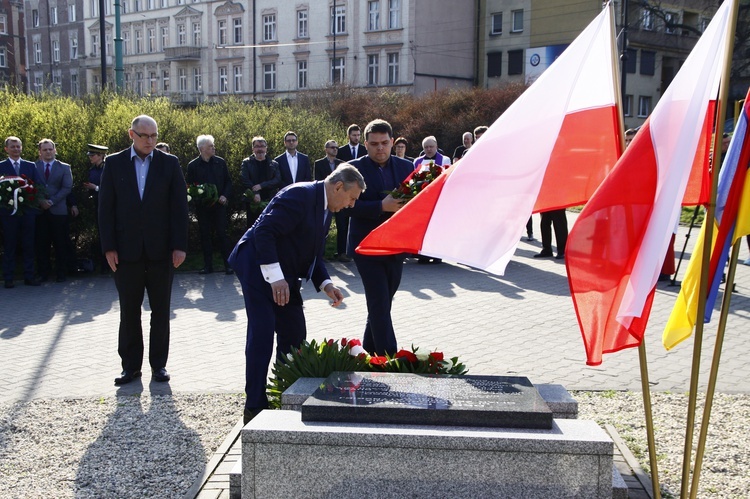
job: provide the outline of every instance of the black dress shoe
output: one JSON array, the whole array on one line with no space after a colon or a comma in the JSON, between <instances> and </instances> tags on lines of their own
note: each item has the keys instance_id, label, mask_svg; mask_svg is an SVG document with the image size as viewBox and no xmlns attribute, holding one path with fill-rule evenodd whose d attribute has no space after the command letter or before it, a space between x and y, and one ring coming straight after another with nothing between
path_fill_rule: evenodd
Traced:
<instances>
[{"instance_id":1,"label":"black dress shoe","mask_svg":"<svg viewBox=\"0 0 750 499\"><path fill-rule=\"evenodd\" d=\"M202 275L209 274L213 273L213 269L211 268L202 268L198 273Z\"/></svg>"},{"instance_id":2,"label":"black dress shoe","mask_svg":"<svg viewBox=\"0 0 750 499\"><path fill-rule=\"evenodd\" d=\"M5 280L5 281L4 285L5 289L11 289L15 287L14 281L12 280Z\"/></svg>"},{"instance_id":3,"label":"black dress shoe","mask_svg":"<svg viewBox=\"0 0 750 499\"><path fill-rule=\"evenodd\" d=\"M123 370L120 377L114 379L115 385L123 385L129 383L142 376L142 371L131 371Z\"/></svg>"},{"instance_id":4,"label":"black dress shoe","mask_svg":"<svg viewBox=\"0 0 750 499\"><path fill-rule=\"evenodd\" d=\"M245 408L243 414L243 424L245 425L249 422L263 410L263 409L260 408L250 409Z\"/></svg>"},{"instance_id":5,"label":"black dress shoe","mask_svg":"<svg viewBox=\"0 0 750 499\"><path fill-rule=\"evenodd\" d=\"M233 269L228 267L225 270L225 275L233 275L234 273Z\"/></svg>"},{"instance_id":6,"label":"black dress shoe","mask_svg":"<svg viewBox=\"0 0 750 499\"><path fill-rule=\"evenodd\" d=\"M41 284L40 280L36 279L25 279L24 282L25 285L30 286L40 286Z\"/></svg>"},{"instance_id":7,"label":"black dress shoe","mask_svg":"<svg viewBox=\"0 0 750 499\"><path fill-rule=\"evenodd\" d=\"M555 257L555 259L564 259L565 255L565 253L558 253Z\"/></svg>"},{"instance_id":8,"label":"black dress shoe","mask_svg":"<svg viewBox=\"0 0 750 499\"><path fill-rule=\"evenodd\" d=\"M67 278L64 276L60 276L56 278L56 282L59 283L63 283L67 281Z\"/></svg>"},{"instance_id":9,"label":"black dress shoe","mask_svg":"<svg viewBox=\"0 0 750 499\"><path fill-rule=\"evenodd\" d=\"M535 258L542 258L551 257L553 256L553 252L544 250L539 253L532 256Z\"/></svg>"},{"instance_id":10,"label":"black dress shoe","mask_svg":"<svg viewBox=\"0 0 750 499\"><path fill-rule=\"evenodd\" d=\"M170 381L171 377L165 368L158 369L152 369L152 381L161 382L166 382Z\"/></svg>"}]
</instances>

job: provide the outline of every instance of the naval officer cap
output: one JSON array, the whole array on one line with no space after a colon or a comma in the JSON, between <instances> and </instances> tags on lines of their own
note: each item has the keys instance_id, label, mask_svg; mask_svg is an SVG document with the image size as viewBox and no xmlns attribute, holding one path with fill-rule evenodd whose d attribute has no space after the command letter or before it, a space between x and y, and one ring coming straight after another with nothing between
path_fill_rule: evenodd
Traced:
<instances>
[{"instance_id":1,"label":"naval officer cap","mask_svg":"<svg viewBox=\"0 0 750 499\"><path fill-rule=\"evenodd\" d=\"M108 152L108 147L100 145L94 144L88 144L87 147L88 145L87 155L101 154L104 155Z\"/></svg>"}]
</instances>

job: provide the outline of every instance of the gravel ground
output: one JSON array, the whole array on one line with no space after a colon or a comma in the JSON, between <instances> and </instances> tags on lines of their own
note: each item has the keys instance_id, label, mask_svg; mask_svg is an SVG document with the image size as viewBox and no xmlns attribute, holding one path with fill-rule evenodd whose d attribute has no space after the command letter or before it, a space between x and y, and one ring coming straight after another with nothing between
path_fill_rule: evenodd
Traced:
<instances>
[{"instance_id":1,"label":"gravel ground","mask_svg":"<svg viewBox=\"0 0 750 499\"><path fill-rule=\"evenodd\" d=\"M208 459L239 419L243 402L242 395L175 394L167 396L135 396L92 399L37 400L24 404L0 405L0 498L38 497L74 498L177 498L183 495L202 471ZM716 395L698 497L746 498L750 489L750 395ZM641 394L626 392L575 392L579 405L579 417L614 426L645 469L649 469ZM652 396L660 478L665 498L679 493L687 396L655 392Z\"/></svg>"}]
</instances>

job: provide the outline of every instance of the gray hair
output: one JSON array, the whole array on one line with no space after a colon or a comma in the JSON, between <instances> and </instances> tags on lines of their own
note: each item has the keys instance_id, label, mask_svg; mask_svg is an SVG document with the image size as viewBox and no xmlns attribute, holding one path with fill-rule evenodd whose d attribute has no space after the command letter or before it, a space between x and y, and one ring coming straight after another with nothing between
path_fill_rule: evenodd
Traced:
<instances>
[{"instance_id":1,"label":"gray hair","mask_svg":"<svg viewBox=\"0 0 750 499\"><path fill-rule=\"evenodd\" d=\"M434 142L435 145L437 145L437 141L435 137L436 136L429 136L425 138L424 138L422 142L422 147L424 148L426 144L431 143L429 142Z\"/></svg>"},{"instance_id":2,"label":"gray hair","mask_svg":"<svg viewBox=\"0 0 750 499\"><path fill-rule=\"evenodd\" d=\"M333 172L326 177L325 182L331 184L335 184L340 181L344 184L344 190L348 190L355 184L364 192L366 188L366 184L362 175L357 168L348 163L341 163Z\"/></svg>"},{"instance_id":3,"label":"gray hair","mask_svg":"<svg viewBox=\"0 0 750 499\"><path fill-rule=\"evenodd\" d=\"M473 140L474 137L473 136L472 132L464 132L464 133L462 136L462 140L465 140L467 137Z\"/></svg>"},{"instance_id":4,"label":"gray hair","mask_svg":"<svg viewBox=\"0 0 750 499\"><path fill-rule=\"evenodd\" d=\"M212 143L212 145L215 141L214 137L211 135L199 135L196 140L196 144L199 149L204 145L208 143Z\"/></svg>"},{"instance_id":5,"label":"gray hair","mask_svg":"<svg viewBox=\"0 0 750 499\"><path fill-rule=\"evenodd\" d=\"M267 147L267 140L262 136L255 136L254 138L253 136L251 143L251 147L254 147L256 142L260 141L264 143Z\"/></svg>"}]
</instances>

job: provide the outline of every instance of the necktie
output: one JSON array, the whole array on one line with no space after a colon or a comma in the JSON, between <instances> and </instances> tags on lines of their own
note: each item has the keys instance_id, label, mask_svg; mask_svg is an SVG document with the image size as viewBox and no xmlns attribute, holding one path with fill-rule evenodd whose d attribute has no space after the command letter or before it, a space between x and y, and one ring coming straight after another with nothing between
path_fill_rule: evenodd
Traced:
<instances>
[{"instance_id":1,"label":"necktie","mask_svg":"<svg viewBox=\"0 0 750 499\"><path fill-rule=\"evenodd\" d=\"M20 172L19 170L19 166L18 162L13 162L13 166L17 176Z\"/></svg>"},{"instance_id":2,"label":"necktie","mask_svg":"<svg viewBox=\"0 0 750 499\"><path fill-rule=\"evenodd\" d=\"M356 159L357 155L357 148L356 146L352 146L351 148L352 154L352 158L355 159Z\"/></svg>"},{"instance_id":3,"label":"necktie","mask_svg":"<svg viewBox=\"0 0 750 499\"><path fill-rule=\"evenodd\" d=\"M48 180L50 175L50 164L48 163L46 163L45 174L45 180Z\"/></svg>"}]
</instances>

